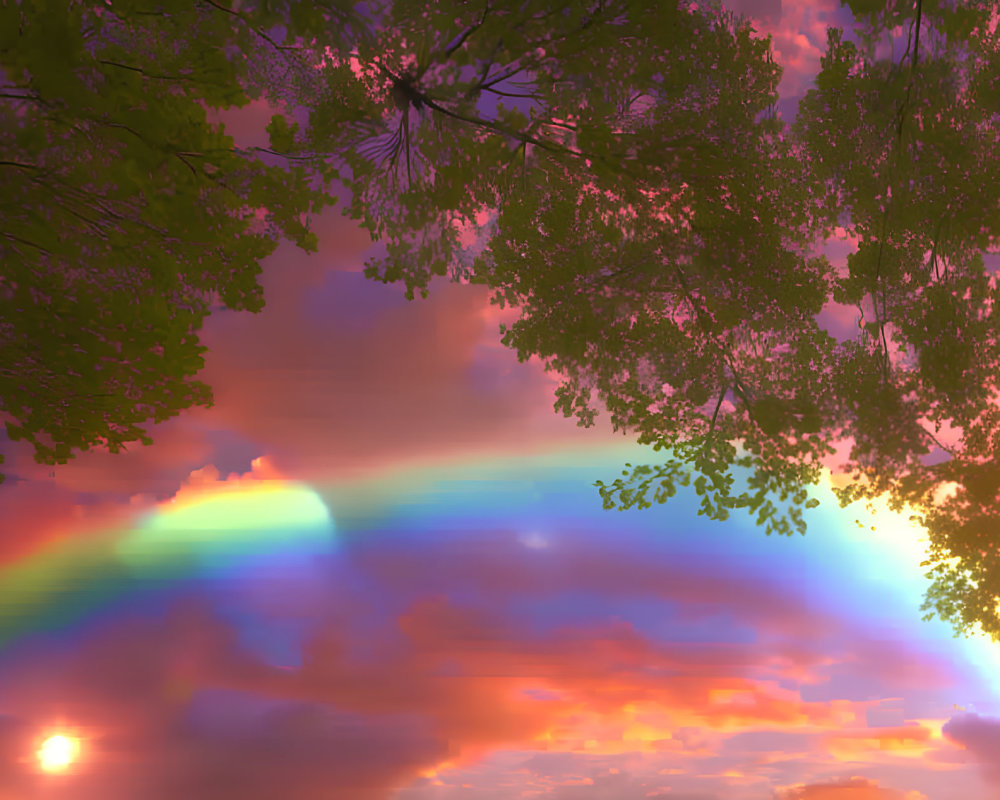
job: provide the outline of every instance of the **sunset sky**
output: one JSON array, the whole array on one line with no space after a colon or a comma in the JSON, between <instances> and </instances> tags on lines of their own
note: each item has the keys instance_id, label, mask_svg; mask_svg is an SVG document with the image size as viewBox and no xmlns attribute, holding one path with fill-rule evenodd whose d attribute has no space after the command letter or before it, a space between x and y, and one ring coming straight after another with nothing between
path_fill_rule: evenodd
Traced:
<instances>
[{"instance_id":1,"label":"sunset sky","mask_svg":"<svg viewBox=\"0 0 1000 800\"><path fill-rule=\"evenodd\" d=\"M902 515L839 508L826 483L814 490L822 505L807 515L808 535L770 539L743 514L721 524L698 517L693 489L647 511L604 511L594 480L613 481L630 463L656 463L662 456L612 432L605 413L587 431L552 410L557 379L499 344L498 322L515 318L489 304L485 287L432 282L429 299L404 300L402 287L367 281L360 272L371 241L335 208L319 218L320 251L310 256L285 243L264 264L265 309L261 314L215 312L200 336L209 349L201 378L214 388L215 404L150 428L156 444L117 455L88 452L55 469L33 463L31 449L0 436L8 480L0 489L0 800L271 800L508 800L947 800L1000 798L1000 646L952 637L950 625L920 620L922 536ZM851 15L834 1L739 0L730 7L753 15L785 69L779 109L788 120L819 66L828 24L851 26ZM75 739L80 751L64 770L42 771L37 752L55 734ZM269 110L253 106L240 116L238 136L259 136ZM831 330L849 336L852 319L832 309L825 316ZM825 252L841 266L850 245L834 242Z\"/></svg>"}]
</instances>

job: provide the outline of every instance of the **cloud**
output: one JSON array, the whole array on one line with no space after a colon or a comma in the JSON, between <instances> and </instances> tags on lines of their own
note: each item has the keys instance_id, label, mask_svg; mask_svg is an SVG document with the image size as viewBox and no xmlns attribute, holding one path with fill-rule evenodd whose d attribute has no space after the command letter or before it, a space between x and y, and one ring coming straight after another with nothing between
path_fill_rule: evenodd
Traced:
<instances>
[{"instance_id":1,"label":"cloud","mask_svg":"<svg viewBox=\"0 0 1000 800\"><path fill-rule=\"evenodd\" d=\"M251 489L262 482L279 481L284 480L284 476L268 456L261 456L252 460L250 470L244 474L234 472L223 478L215 464L208 464L191 472L175 494L167 500L172 502L190 500L202 495L215 495L221 491L230 490Z\"/></svg>"},{"instance_id":2,"label":"cloud","mask_svg":"<svg viewBox=\"0 0 1000 800\"><path fill-rule=\"evenodd\" d=\"M443 454L509 448L513 442L542 446L545 441L599 439L601 430L584 432L552 411L553 383L537 363L519 366L514 352L489 346L499 337L487 318L488 292L485 287L436 282L426 300L405 301L399 286L383 286L358 274L331 268L318 256L302 256L286 251L269 262L264 278L267 307L258 315L218 314L206 323L204 341L210 348L202 377L215 389L216 406L197 415L209 426L229 429L258 444L284 472L309 479L355 475L382 465ZM321 238L336 241L342 226L324 232Z\"/></svg>"},{"instance_id":3,"label":"cloud","mask_svg":"<svg viewBox=\"0 0 1000 800\"><path fill-rule=\"evenodd\" d=\"M68 493L60 491L50 484L26 481L4 484L0 494L0 517L4 522L4 535L0 537L0 566L24 557L49 542L55 540L76 515L73 499Z\"/></svg>"},{"instance_id":4,"label":"cloud","mask_svg":"<svg viewBox=\"0 0 1000 800\"><path fill-rule=\"evenodd\" d=\"M1000 789L1000 719L982 716L974 713L965 713L952 718L942 728L943 735L949 740L965 748L981 765L983 778L992 785Z\"/></svg>"},{"instance_id":5,"label":"cloud","mask_svg":"<svg viewBox=\"0 0 1000 800\"><path fill-rule=\"evenodd\" d=\"M848 637L838 619L811 608L805 598L716 558L686 555L682 564L670 553L655 547L647 537L616 530L616 546L610 549L605 538L578 530L570 537L551 535L549 548L531 550L519 544L520 530L477 529L474 536L395 537L354 542L346 555L353 571L368 575L382 585L393 585L400 596L428 596L444 586L455 592L472 593L494 606L509 597L530 598L544 608L559 607L559 597L584 588L604 604L642 598L660 619L677 626L695 625L724 617L730 631L752 630L759 641L767 641L766 654L751 647L744 650L715 642L678 649L676 658L691 658L705 675L717 659L722 669L731 669L737 652L741 652L765 674L781 675L802 684L823 684L831 679L833 665L856 685L880 685L887 690L904 685L911 690L940 686L949 680L948 664L941 657L910 657L897 642L865 637L861 630Z\"/></svg>"},{"instance_id":6,"label":"cloud","mask_svg":"<svg viewBox=\"0 0 1000 800\"><path fill-rule=\"evenodd\" d=\"M397 783L409 781L423 764L447 753L447 743L430 739L406 720L364 720L337 713L328 707L305 702L277 706L236 727L204 733L194 731L174 745L175 760L183 760L183 769L178 770L164 758L157 759L157 769L150 774L144 796L156 800L183 797L209 797L220 800L268 800L277 796L306 800L328 798L334 786L337 796L355 800L384 798Z\"/></svg>"},{"instance_id":7,"label":"cloud","mask_svg":"<svg viewBox=\"0 0 1000 800\"><path fill-rule=\"evenodd\" d=\"M234 631L214 616L204 601L189 598L174 605L162 620L139 618L121 620L92 635L76 648L40 642L24 646L5 664L3 686L17 688L3 697L10 713L0 719L0 789L37 790L48 777L39 774L29 755L41 729L59 730L58 720L69 720L83 740L80 765L63 779L62 792L52 796L77 800L130 800L134 798L272 798L278 796L304 800L329 796L330 786L338 786L338 796L358 800L383 797L394 784L412 779L420 767L447 755L447 744L430 737L414 720L359 718L310 702L283 703L217 690L216 685L252 681L264 668L237 645Z\"/></svg>"},{"instance_id":8,"label":"cloud","mask_svg":"<svg viewBox=\"0 0 1000 800\"><path fill-rule=\"evenodd\" d=\"M876 762L886 756L900 756L919 759L940 749L938 742L934 741L932 729L919 724L913 724L896 727L868 727L855 730L846 730L835 732L824 737L824 743L828 751L840 760L847 761L867 760Z\"/></svg>"},{"instance_id":9,"label":"cloud","mask_svg":"<svg viewBox=\"0 0 1000 800\"><path fill-rule=\"evenodd\" d=\"M918 791L903 792L885 787L880 787L877 782L858 777L852 777L830 782L798 786L777 793L777 800L927 800L927 796Z\"/></svg>"},{"instance_id":10,"label":"cloud","mask_svg":"<svg viewBox=\"0 0 1000 800\"><path fill-rule=\"evenodd\" d=\"M248 587L237 580L186 591L164 611L137 608L125 619L95 621L70 641L27 639L9 651L0 674L3 708L14 722L0 727L0 772L29 787L39 777L13 756L25 753L25 737L63 718L85 733L86 758L66 786L73 800L190 797L321 797L321 787L342 786L346 797L377 800L398 786L415 786L428 797L491 754L513 748L569 757L643 756L677 770L697 763L700 785L667 774L652 782L646 770L555 775L550 785L565 798L640 797L651 791L716 791L735 781L764 780L759 773L733 771L732 755L719 756L726 739L760 730L790 729L817 734L847 731L866 703L804 699L794 686L801 674L834 673L852 656L841 627L773 584L718 566L711 574L695 562L676 563L651 557L624 535L613 549L582 534L540 550L524 547L515 530L421 537L410 544L388 532L349 540L315 572L257 586L257 602L241 606ZM669 627L705 620L726 611L732 630L756 630L754 639L730 642L717 630L712 641L654 637L629 620L591 609L574 618L549 618L548 613L582 591L593 594L604 609L623 599L638 598ZM293 624L303 629L291 667L255 654L245 638L281 635ZM891 673L918 657L898 646L863 654L851 669ZM218 484L216 471L204 468L188 481L190 487ZM876 787L866 794L833 796L902 799ZM917 729L871 735L913 739ZM833 762L820 746L809 757Z\"/></svg>"},{"instance_id":11,"label":"cloud","mask_svg":"<svg viewBox=\"0 0 1000 800\"><path fill-rule=\"evenodd\" d=\"M211 432L173 421L157 434L155 446L135 449L117 455L89 450L68 464L56 468L54 480L39 473L40 467L15 458L14 474L32 479L7 481L0 490L0 518L4 522L0 545L0 566L15 565L22 559L90 537L96 547L104 547L103 533L133 527L142 515L175 501L188 502L203 493L245 489L260 481L281 480L284 476L265 455L252 460L246 473L233 472L224 477L210 460L215 450L210 442Z\"/></svg>"},{"instance_id":12,"label":"cloud","mask_svg":"<svg viewBox=\"0 0 1000 800\"><path fill-rule=\"evenodd\" d=\"M129 444L126 450L118 454L112 454L106 450L93 449L79 453L65 465L51 466L36 464L33 459L31 446L23 442L4 444L7 461L4 468L8 476L51 485L71 495L99 494L115 500L126 500L131 494L144 493L162 496L175 490L180 480L192 469L206 462L214 451L205 429L191 424L182 416L147 427L154 444L150 447L137 442ZM9 488L5 482L3 493Z\"/></svg>"},{"instance_id":13,"label":"cloud","mask_svg":"<svg viewBox=\"0 0 1000 800\"><path fill-rule=\"evenodd\" d=\"M423 539L419 553L399 543L353 547L346 555L356 581L373 586L392 586L395 599L383 597L380 604L389 605L392 634L365 648L375 663L360 662L339 623L319 627L304 646L301 670L270 675L261 685L244 689L330 704L368 715L394 709L435 719L439 735L480 755L502 742L546 738L548 749L569 748L590 738L648 752L699 747L679 734L684 726L722 730L791 724L831 730L843 725L846 708L836 702L806 702L777 682L814 665L828 648L823 621L752 581L701 576L685 580L684 571L643 566L643 559L591 553L576 557L564 550L559 557L566 569L534 565L538 551L504 546L500 540L476 536L476 546L463 549L453 541L441 547ZM489 610L504 607L514 596L547 608L565 591L590 585L608 603L614 596L641 595L653 606L660 600L693 616L712 606L729 606L748 626L769 617L772 625L760 624L762 641L756 645L690 642L664 646L621 619L600 619L551 625L526 629L524 620ZM341 607L361 609L372 602L347 591L328 601ZM479 601L459 603L440 593L441 586L457 596L475 595ZM907 655L882 652L889 671ZM795 631L799 649L783 647L788 631ZM432 576L438 594L428 587Z\"/></svg>"},{"instance_id":14,"label":"cloud","mask_svg":"<svg viewBox=\"0 0 1000 800\"><path fill-rule=\"evenodd\" d=\"M782 0L724 0L724 6L739 14L743 14L757 20L763 20L774 23L782 17Z\"/></svg>"},{"instance_id":15,"label":"cloud","mask_svg":"<svg viewBox=\"0 0 1000 800\"><path fill-rule=\"evenodd\" d=\"M810 0L803 2L783 3L779 0L724 0L724 5L738 13L746 14L752 18L759 37L771 35L776 61L783 69L779 92L783 100L796 100L806 92L819 69L821 55L825 53L827 26L849 27L852 17L849 10L843 9L836 0Z\"/></svg>"},{"instance_id":16,"label":"cloud","mask_svg":"<svg viewBox=\"0 0 1000 800\"><path fill-rule=\"evenodd\" d=\"M66 548L79 548L90 538L98 548L106 546L106 532L127 526L134 521L141 507L152 502L150 497L135 506L103 495L80 494L68 491L49 482L24 481L4 485L0 491L0 519L3 523L0 538L0 584L7 569L16 570L24 564L41 564L52 554L66 552Z\"/></svg>"},{"instance_id":17,"label":"cloud","mask_svg":"<svg viewBox=\"0 0 1000 800\"><path fill-rule=\"evenodd\" d=\"M81 574L129 531L139 525L141 517L156 511L170 511L205 497L253 489L256 485L273 486L281 482L283 476L265 456L252 460L250 470L243 474L233 473L223 479L215 465L209 464L172 479L173 490L159 497L153 494L134 494L121 500L114 496L76 493L47 481L19 481L6 486L0 492L0 518L4 521L3 534L0 538L0 579L7 570L16 576L21 569L35 568L30 587L33 598L46 589L58 593L59 586L45 586L46 579L64 580L75 571ZM87 563L71 564L74 555ZM49 565L54 570L51 575L45 575Z\"/></svg>"},{"instance_id":18,"label":"cloud","mask_svg":"<svg viewBox=\"0 0 1000 800\"><path fill-rule=\"evenodd\" d=\"M564 779L560 785L556 785L546 796L552 800L646 800L646 798L657 798L674 800L678 795L669 791L660 792L650 786L648 782L623 770L613 768L608 771L593 771L593 775L573 780Z\"/></svg>"}]
</instances>

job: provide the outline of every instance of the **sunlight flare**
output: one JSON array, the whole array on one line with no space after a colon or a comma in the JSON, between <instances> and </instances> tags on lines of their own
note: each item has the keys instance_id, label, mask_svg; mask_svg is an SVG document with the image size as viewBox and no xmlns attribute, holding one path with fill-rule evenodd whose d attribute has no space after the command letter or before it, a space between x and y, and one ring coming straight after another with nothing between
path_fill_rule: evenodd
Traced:
<instances>
[{"instance_id":1,"label":"sunlight flare","mask_svg":"<svg viewBox=\"0 0 1000 800\"><path fill-rule=\"evenodd\" d=\"M62 772L77 759L79 752L79 739L63 735L54 735L47 738L42 744L38 751L39 764L45 772Z\"/></svg>"}]
</instances>

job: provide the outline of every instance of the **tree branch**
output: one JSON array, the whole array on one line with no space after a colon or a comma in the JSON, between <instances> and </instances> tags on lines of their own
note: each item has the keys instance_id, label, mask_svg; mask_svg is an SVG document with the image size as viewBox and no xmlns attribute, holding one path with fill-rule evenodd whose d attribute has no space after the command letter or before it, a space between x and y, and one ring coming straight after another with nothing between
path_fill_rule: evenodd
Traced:
<instances>
[{"instance_id":1,"label":"tree branch","mask_svg":"<svg viewBox=\"0 0 1000 800\"><path fill-rule=\"evenodd\" d=\"M486 90L499 96L508 97L532 99L536 98L537 94L510 93L501 91L488 87Z\"/></svg>"},{"instance_id":2,"label":"tree branch","mask_svg":"<svg viewBox=\"0 0 1000 800\"><path fill-rule=\"evenodd\" d=\"M34 248L50 256L56 256L50 250L29 240L24 239L6 231L0 231L0 234L9 240L18 242Z\"/></svg>"},{"instance_id":3,"label":"tree branch","mask_svg":"<svg viewBox=\"0 0 1000 800\"><path fill-rule=\"evenodd\" d=\"M713 436L719 410L729 386L723 385L718 398L710 424L709 430L703 443L700 451L703 453L707 445Z\"/></svg>"},{"instance_id":4,"label":"tree branch","mask_svg":"<svg viewBox=\"0 0 1000 800\"><path fill-rule=\"evenodd\" d=\"M298 50L302 50L302 48L294 45L281 45L276 42L269 36L251 23L245 14L241 12L233 10L211 0L200 0L205 3L219 10L229 14L239 19L251 29L256 34L263 39L275 49L279 51Z\"/></svg>"},{"instance_id":5,"label":"tree branch","mask_svg":"<svg viewBox=\"0 0 1000 800\"><path fill-rule=\"evenodd\" d=\"M641 178L619 162L615 162L599 154L590 154L550 142L495 122L465 115L443 107L426 95L417 93L423 104L436 111L455 120L468 124L478 126L515 139L524 143L529 143L546 151L568 155L575 158L602 161L614 171L627 175L637 181Z\"/></svg>"},{"instance_id":6,"label":"tree branch","mask_svg":"<svg viewBox=\"0 0 1000 800\"><path fill-rule=\"evenodd\" d=\"M945 452L949 454L949 456L956 457L956 451L940 442L935 435L918 423L918 427L928 436L935 445Z\"/></svg>"},{"instance_id":7,"label":"tree branch","mask_svg":"<svg viewBox=\"0 0 1000 800\"><path fill-rule=\"evenodd\" d=\"M677 276L683 293L695 314L696 318L704 333L711 339L722 354L733 376L733 383L732 387L735 394L739 396L746 408L748 417L753 424L760 427L752 411L752 404L744 389L744 382L735 364L729 347L723 342L719 341L711 325L704 317L706 313L694 299L692 295L683 271L680 266L674 263L674 272Z\"/></svg>"},{"instance_id":8,"label":"tree branch","mask_svg":"<svg viewBox=\"0 0 1000 800\"><path fill-rule=\"evenodd\" d=\"M482 16L479 22L471 26L467 27L457 39L443 51L446 58L450 57L453 53L462 46L469 36L481 27L484 23L489 10L490 10L488 1L485 5Z\"/></svg>"},{"instance_id":9,"label":"tree branch","mask_svg":"<svg viewBox=\"0 0 1000 800\"><path fill-rule=\"evenodd\" d=\"M143 69L138 67L104 59L100 59L99 63L139 73L145 77L153 79L164 80L180 81L201 82L190 76L180 75L165 75L150 73Z\"/></svg>"}]
</instances>

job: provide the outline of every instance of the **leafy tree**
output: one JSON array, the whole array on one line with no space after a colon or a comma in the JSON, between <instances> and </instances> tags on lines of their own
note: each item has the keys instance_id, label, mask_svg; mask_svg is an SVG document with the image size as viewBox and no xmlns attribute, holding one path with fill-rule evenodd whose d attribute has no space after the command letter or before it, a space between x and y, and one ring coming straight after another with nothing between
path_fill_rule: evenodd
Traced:
<instances>
[{"instance_id":1,"label":"leafy tree","mask_svg":"<svg viewBox=\"0 0 1000 800\"><path fill-rule=\"evenodd\" d=\"M790 530L769 495L811 505L803 485L819 477L818 458L830 450L820 422L832 414L832 371L813 367L831 361L835 343L814 320L829 293L831 270L826 260L803 255L812 238L808 171L773 113L780 70L771 58L769 41L752 38L750 24L715 5L697 11L685 4L501 2L456 8L396 2L380 26L376 43L329 59L330 87L341 85L348 70L363 77L374 107L361 118L347 118L335 93L319 101L309 129L348 169L343 176L354 197L349 212L386 244L387 257L370 261L365 274L386 282L404 281L410 299L436 274L490 285L494 303L520 306L521 316L502 337L524 360L534 353L565 377L556 408L590 426L596 413L588 403L594 389L606 404L616 429L639 431L639 440L681 455L657 471L662 502L694 465L705 512L718 518L745 506L770 530ZM474 259L458 245L460 229L490 211L486 249ZM749 492L731 495L733 464L755 468ZM643 491L622 497L644 503ZM797 506L790 519L803 528Z\"/></svg>"},{"instance_id":2,"label":"leafy tree","mask_svg":"<svg viewBox=\"0 0 1000 800\"><path fill-rule=\"evenodd\" d=\"M456 5L395 2L380 19L373 41L328 56L308 133L332 152L354 197L347 211L386 244L387 256L369 261L366 275L425 295L433 274L489 285L494 303L518 306L521 317L502 336L523 360L536 354L563 377L555 408L591 426L595 391L616 427L671 455L664 465L636 467L609 486L597 481L607 508L649 507L692 481L707 516L719 520L744 507L770 532L806 531L801 509L817 505L807 491L837 440L854 439L842 504L890 492L894 509L911 502L931 532L935 579L926 604L963 631L976 622L1000 637L996 544L988 545L1000 475L996 471L994 279L985 276L980 252L998 235L998 186L981 168L996 161L997 45L988 28L990 3L850 3L864 28L859 49L832 29L821 71L791 130L773 115L780 69L748 23L717 6L618 1L549 3L508 1ZM845 275L807 252L839 223L861 239ZM815 320L829 301L857 304L862 313L857 340L837 343ZM886 31L908 27L912 44L901 61L875 57L875 44ZM930 428L950 420L964 432L962 449L944 448ZM477 255L459 246L460 228L478 226L486 247ZM341 93L354 75L368 88L365 106L345 104ZM952 500L934 505L933 496L949 480L962 486ZM734 491L733 466L749 471L745 489ZM949 461L925 464L931 446L948 452Z\"/></svg>"},{"instance_id":3,"label":"leafy tree","mask_svg":"<svg viewBox=\"0 0 1000 800\"><path fill-rule=\"evenodd\" d=\"M843 433L855 441L851 454L852 483L839 491L841 505L887 493L895 511L908 502L917 512L912 519L927 527L931 548L925 609L952 622L957 632L968 632L978 623L986 633L1000 640L1000 543L996 536L1000 514L995 494L1000 486L1000 410L997 406L1000 344L995 308L1000 297L996 276L986 272L982 253L997 247L1000 230L1000 186L987 167L1000 157L998 72L1000 48L988 25L996 3L919 1L913 6L850 2L853 10L867 25L860 48L832 29L816 86L801 103L794 130L810 151L817 195L824 197L828 224L843 215L848 233L859 238L858 250L848 258L848 273L837 277L833 299L859 308L860 338L844 346L836 393L842 405ZM878 36L898 26L907 31L907 46L899 62L873 57ZM945 446L936 436L946 424L960 433L959 443ZM953 495L935 503L935 494L951 484ZM938 460L924 458L933 448Z\"/></svg>"},{"instance_id":4,"label":"leafy tree","mask_svg":"<svg viewBox=\"0 0 1000 800\"><path fill-rule=\"evenodd\" d=\"M193 405L211 405L211 390L193 377L203 364L197 332L214 299L230 309L259 311L263 305L258 264L284 236L308 251L316 248L306 215L333 201L323 186L329 175L324 162L301 150L296 126L278 114L270 126L272 149L238 150L221 125L209 122L208 110L242 105L263 97L280 106L313 72L298 34L336 24L350 34L351 14L316 3L269 3L266 10L233 10L213 1L160 3L47 1L5 3L0 8L0 236L0 405L9 438L31 441L38 463L65 463L75 451L101 444L116 453L134 440L152 443L141 423L164 420ZM271 34L279 21L287 27L284 40Z\"/></svg>"}]
</instances>

